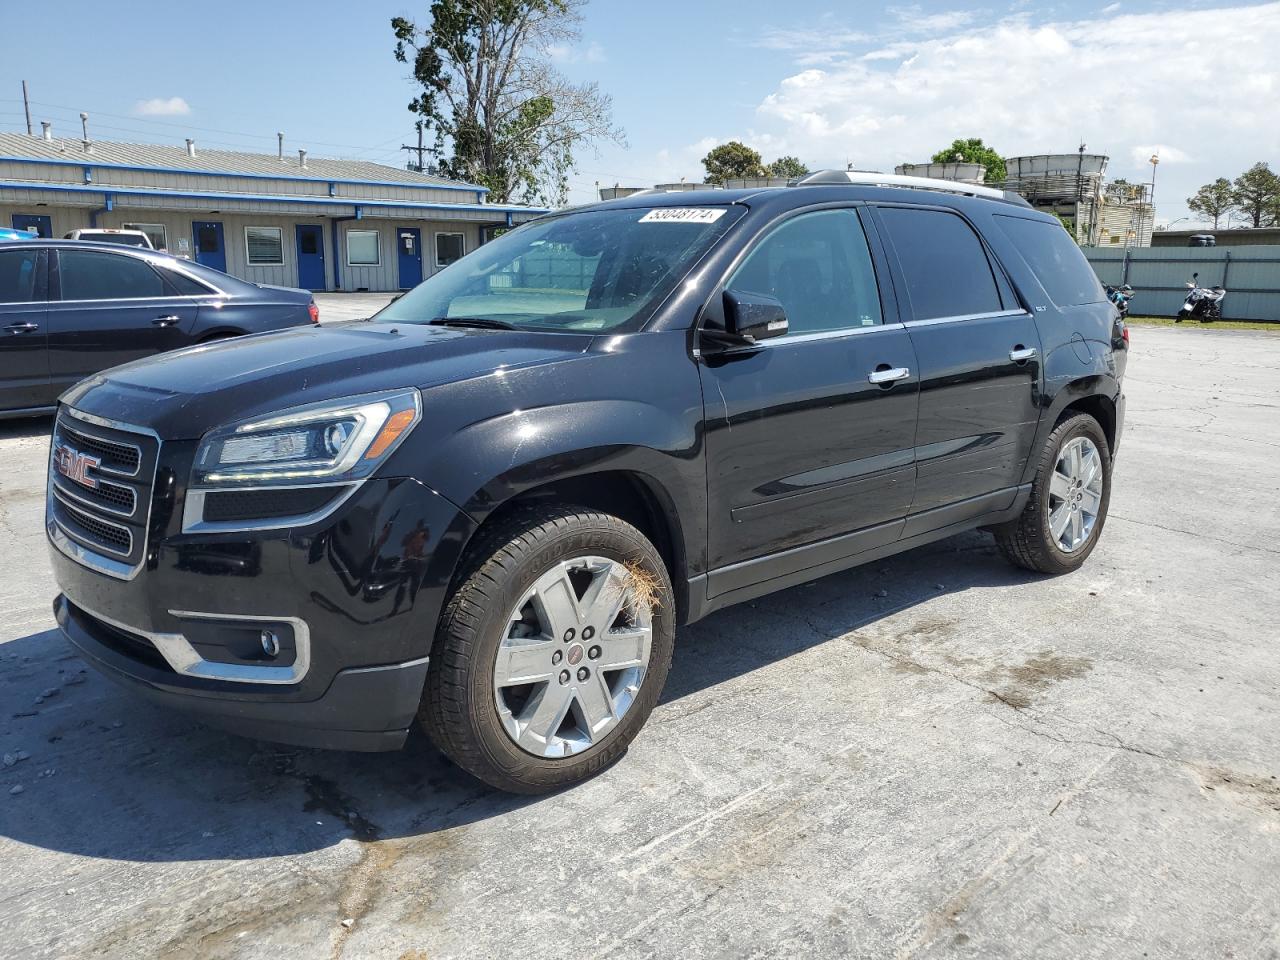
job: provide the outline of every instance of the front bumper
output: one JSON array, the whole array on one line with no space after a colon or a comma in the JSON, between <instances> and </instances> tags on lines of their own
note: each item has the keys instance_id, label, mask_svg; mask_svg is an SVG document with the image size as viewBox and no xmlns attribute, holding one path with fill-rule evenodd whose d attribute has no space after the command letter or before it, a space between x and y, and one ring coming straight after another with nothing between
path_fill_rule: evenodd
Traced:
<instances>
[{"instance_id":1,"label":"front bumper","mask_svg":"<svg viewBox=\"0 0 1280 960\"><path fill-rule=\"evenodd\" d=\"M54 612L60 629L82 658L110 679L157 704L185 711L212 725L243 736L284 743L330 749L367 751L396 750L403 744L419 706L427 670L427 657L394 665L338 670L328 687L317 699L305 701L269 699L253 689L216 693L175 683L172 669L140 658L119 630L75 605L63 594L54 601Z\"/></svg>"},{"instance_id":2,"label":"front bumper","mask_svg":"<svg viewBox=\"0 0 1280 960\"><path fill-rule=\"evenodd\" d=\"M189 453L174 443L162 453L145 547L129 577L108 574L59 544L57 524L50 523L52 565L61 593L53 606L61 630L90 665L151 700L195 714L219 727L247 736L308 746L361 750L395 749L402 744L420 704L435 627L458 557L475 524L452 504L416 480L401 477L368 480L333 514L309 526L256 531L185 534L181 530L182 478L188 473ZM256 639L266 630L279 635L279 655L267 657Z\"/></svg>"}]
</instances>

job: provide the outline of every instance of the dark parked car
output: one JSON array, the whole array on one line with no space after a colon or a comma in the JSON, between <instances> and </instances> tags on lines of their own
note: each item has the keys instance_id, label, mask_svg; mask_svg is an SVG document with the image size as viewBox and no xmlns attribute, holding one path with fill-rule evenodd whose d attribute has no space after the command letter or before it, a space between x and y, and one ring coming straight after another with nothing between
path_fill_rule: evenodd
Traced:
<instances>
[{"instance_id":1,"label":"dark parked car","mask_svg":"<svg viewBox=\"0 0 1280 960\"><path fill-rule=\"evenodd\" d=\"M722 607L969 529L986 527L1014 564L1053 575L1077 569L1097 544L1107 513L1113 460L1122 428L1128 333L1083 256L1056 220L987 187L840 173L817 175L789 188L641 195L544 217L483 246L395 301L369 322L295 330L134 363L90 379L64 395L54 433L47 516L61 629L89 663L142 694L251 736L342 749L397 749L416 722L463 768L505 790L537 792L581 780L619 757L649 715L666 680L676 628Z\"/></svg>"},{"instance_id":2,"label":"dark parked car","mask_svg":"<svg viewBox=\"0 0 1280 960\"><path fill-rule=\"evenodd\" d=\"M90 374L135 359L210 340L315 323L319 313L308 291L248 283L192 262L153 251L86 241L9 241L0 246L0 418L52 411L59 393Z\"/></svg>"}]
</instances>

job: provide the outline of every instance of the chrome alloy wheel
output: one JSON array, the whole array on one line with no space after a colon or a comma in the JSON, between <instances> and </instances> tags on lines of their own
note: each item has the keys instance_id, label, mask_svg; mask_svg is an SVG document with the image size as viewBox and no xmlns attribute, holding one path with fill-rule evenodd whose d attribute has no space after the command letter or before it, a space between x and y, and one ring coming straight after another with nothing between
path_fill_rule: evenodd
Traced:
<instances>
[{"instance_id":1,"label":"chrome alloy wheel","mask_svg":"<svg viewBox=\"0 0 1280 960\"><path fill-rule=\"evenodd\" d=\"M542 757L565 757L584 751L602 740L620 722L634 702L647 673L652 639L652 610L649 599L641 595L635 579L622 562L598 556L587 556L561 561L539 577L507 616L508 630L497 651L494 669L494 688L499 717L508 736L525 751Z\"/></svg>"},{"instance_id":2,"label":"chrome alloy wheel","mask_svg":"<svg viewBox=\"0 0 1280 960\"><path fill-rule=\"evenodd\" d=\"M1099 450L1089 437L1078 436L1063 446L1059 453L1049 485L1049 525L1051 534L1057 546L1065 553L1071 553L1087 543L1096 525L1102 501L1103 485L1103 465Z\"/></svg>"}]
</instances>

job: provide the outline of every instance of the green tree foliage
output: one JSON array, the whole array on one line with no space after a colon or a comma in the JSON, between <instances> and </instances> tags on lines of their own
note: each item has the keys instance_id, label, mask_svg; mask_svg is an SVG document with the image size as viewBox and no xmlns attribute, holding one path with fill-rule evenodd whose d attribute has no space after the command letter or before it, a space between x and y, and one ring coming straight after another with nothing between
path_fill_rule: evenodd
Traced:
<instances>
[{"instance_id":1,"label":"green tree foliage","mask_svg":"<svg viewBox=\"0 0 1280 960\"><path fill-rule=\"evenodd\" d=\"M730 179L754 178L767 176L759 153L738 141L731 141L711 149L702 161L706 171L707 183L721 184Z\"/></svg>"},{"instance_id":2,"label":"green tree foliage","mask_svg":"<svg viewBox=\"0 0 1280 960\"><path fill-rule=\"evenodd\" d=\"M1213 229L1218 229L1220 218L1234 207L1234 194L1232 182L1222 176L1214 181L1199 188L1195 195L1187 199L1187 206L1192 212L1213 220Z\"/></svg>"},{"instance_id":3,"label":"green tree foliage","mask_svg":"<svg viewBox=\"0 0 1280 960\"><path fill-rule=\"evenodd\" d=\"M955 139L951 145L935 153L931 159L935 163L965 162L982 164L985 169L984 181L989 182L999 182L1006 179L1006 170L1004 160L996 150L985 145L981 138Z\"/></svg>"},{"instance_id":4,"label":"green tree foliage","mask_svg":"<svg viewBox=\"0 0 1280 960\"><path fill-rule=\"evenodd\" d=\"M787 155L777 159L767 167L768 175L775 178L785 178L790 179L806 175L810 172L809 168L795 156Z\"/></svg>"},{"instance_id":5,"label":"green tree foliage","mask_svg":"<svg viewBox=\"0 0 1280 960\"><path fill-rule=\"evenodd\" d=\"M434 0L423 25L404 17L392 18L396 60L412 65L414 81L421 89L408 106L434 135L432 172L489 187L491 200L562 203L567 195L567 177L574 168L574 149L599 139L623 142L623 133L611 124L612 101L593 84L573 85L551 67L547 53L551 46L576 42L583 0Z\"/></svg>"},{"instance_id":6,"label":"green tree foliage","mask_svg":"<svg viewBox=\"0 0 1280 960\"><path fill-rule=\"evenodd\" d=\"M1273 172L1265 162L1258 162L1235 179L1232 185L1232 195L1233 207L1251 220L1253 228L1280 223L1280 176Z\"/></svg>"}]
</instances>

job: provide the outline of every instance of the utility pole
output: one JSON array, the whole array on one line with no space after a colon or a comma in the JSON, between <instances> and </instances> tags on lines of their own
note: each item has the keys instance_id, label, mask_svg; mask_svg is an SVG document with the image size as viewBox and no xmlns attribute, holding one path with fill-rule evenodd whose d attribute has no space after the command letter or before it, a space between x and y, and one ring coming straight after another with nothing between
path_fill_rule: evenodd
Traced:
<instances>
[{"instance_id":1,"label":"utility pole","mask_svg":"<svg viewBox=\"0 0 1280 960\"><path fill-rule=\"evenodd\" d=\"M1150 187L1150 195L1149 200L1151 208L1151 218L1152 222L1151 229L1152 234L1154 234L1156 213L1154 201L1154 196L1156 173L1157 166L1159 162L1158 152L1153 154L1149 161L1152 166L1152 175Z\"/></svg>"},{"instance_id":2,"label":"utility pole","mask_svg":"<svg viewBox=\"0 0 1280 960\"><path fill-rule=\"evenodd\" d=\"M420 119L416 124L418 142L416 147L408 145L402 145L401 149L417 153L417 165L410 164L410 169L416 170L416 172L422 173L424 166L423 156L426 150L423 143L423 123Z\"/></svg>"},{"instance_id":3,"label":"utility pole","mask_svg":"<svg viewBox=\"0 0 1280 960\"><path fill-rule=\"evenodd\" d=\"M33 135L33 131L31 117L29 102L28 89L25 78L22 83L23 100L27 133L29 136Z\"/></svg>"}]
</instances>

